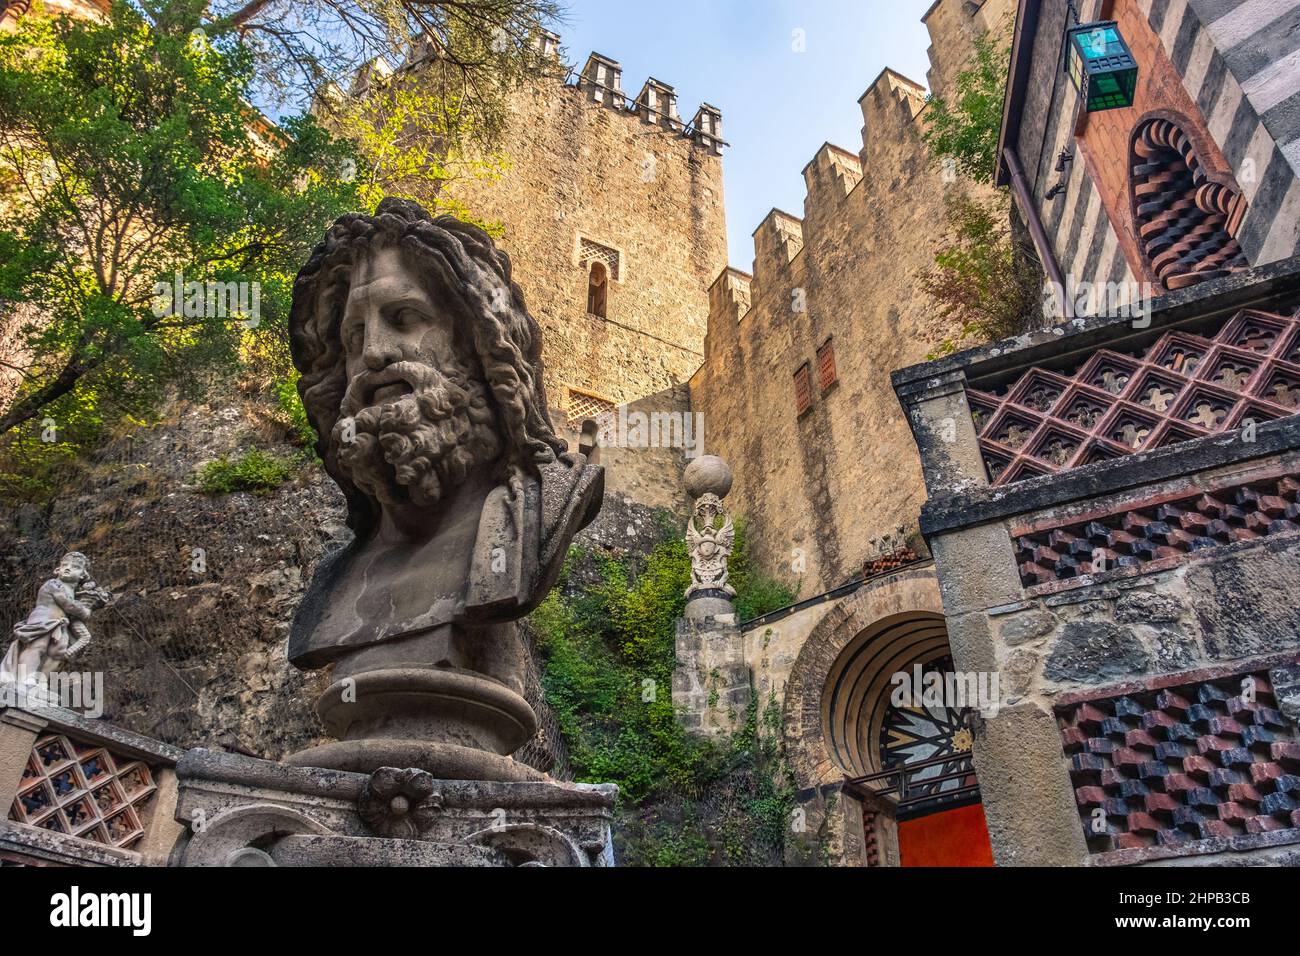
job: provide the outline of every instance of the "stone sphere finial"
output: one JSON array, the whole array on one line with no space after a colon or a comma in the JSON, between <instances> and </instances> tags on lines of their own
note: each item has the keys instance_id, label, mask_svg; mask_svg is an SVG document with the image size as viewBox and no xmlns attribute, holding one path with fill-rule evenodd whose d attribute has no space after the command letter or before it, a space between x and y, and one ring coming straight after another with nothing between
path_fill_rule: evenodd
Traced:
<instances>
[{"instance_id":1,"label":"stone sphere finial","mask_svg":"<svg viewBox=\"0 0 1300 956\"><path fill-rule=\"evenodd\" d=\"M733 479L731 469L721 457L710 455L703 455L692 460L685 469L684 474L685 487L692 499L697 499L708 493L712 493L720 499L725 497L732 487Z\"/></svg>"}]
</instances>

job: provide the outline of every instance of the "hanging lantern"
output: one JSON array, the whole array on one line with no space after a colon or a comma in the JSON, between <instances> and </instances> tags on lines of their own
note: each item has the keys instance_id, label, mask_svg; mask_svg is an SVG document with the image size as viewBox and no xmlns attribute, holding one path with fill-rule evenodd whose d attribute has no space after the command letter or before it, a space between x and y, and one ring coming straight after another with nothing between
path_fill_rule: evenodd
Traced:
<instances>
[{"instance_id":1,"label":"hanging lantern","mask_svg":"<svg viewBox=\"0 0 1300 956\"><path fill-rule=\"evenodd\" d=\"M1065 69L1075 87L1084 98L1087 111L1092 112L1132 106L1135 94L1138 69L1130 50L1113 20L1072 26L1067 32Z\"/></svg>"}]
</instances>

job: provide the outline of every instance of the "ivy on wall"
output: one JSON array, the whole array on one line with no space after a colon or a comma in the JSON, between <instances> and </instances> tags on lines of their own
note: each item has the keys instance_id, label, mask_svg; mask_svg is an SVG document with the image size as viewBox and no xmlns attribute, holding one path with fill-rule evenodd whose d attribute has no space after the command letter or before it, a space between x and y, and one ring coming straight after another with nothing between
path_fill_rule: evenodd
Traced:
<instances>
[{"instance_id":1,"label":"ivy on wall","mask_svg":"<svg viewBox=\"0 0 1300 956\"><path fill-rule=\"evenodd\" d=\"M688 734L674 717L671 689L675 658L676 621L683 613L691 569L681 529L671 515L662 516L663 537L646 557L619 557L571 548L560 583L529 619L543 660L543 682L547 702L556 715L576 781L613 782L621 788L616 823L616 852L622 865L711 865L779 863L794 797L793 783L780 751L780 716L774 700L751 699L738 731L729 739L707 740ZM788 588L752 570L747 556L743 523L738 522L731 577L742 619L785 605L794 598Z\"/></svg>"}]
</instances>

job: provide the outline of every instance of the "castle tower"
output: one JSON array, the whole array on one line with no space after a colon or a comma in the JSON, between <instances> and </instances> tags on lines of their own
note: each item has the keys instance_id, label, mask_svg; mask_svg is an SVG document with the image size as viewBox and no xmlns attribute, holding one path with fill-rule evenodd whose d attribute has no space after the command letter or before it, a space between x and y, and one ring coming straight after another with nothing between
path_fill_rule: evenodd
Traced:
<instances>
[{"instance_id":1,"label":"castle tower","mask_svg":"<svg viewBox=\"0 0 1300 956\"><path fill-rule=\"evenodd\" d=\"M529 308L543 328L547 391L555 423L572 442L583 419L642 398L657 411L685 410L685 390L679 387L702 362L709 306L709 286L727 260L721 157L721 111L703 103L688 124L680 116L676 89L649 77L634 96L624 85L620 63L596 52L566 75L558 59L558 38L549 33L540 39L543 51L557 55L557 74L524 85L512 95L502 147L508 167L499 179L455 183L450 191L481 217L505 226L501 244L510 254Z\"/></svg>"}]
</instances>

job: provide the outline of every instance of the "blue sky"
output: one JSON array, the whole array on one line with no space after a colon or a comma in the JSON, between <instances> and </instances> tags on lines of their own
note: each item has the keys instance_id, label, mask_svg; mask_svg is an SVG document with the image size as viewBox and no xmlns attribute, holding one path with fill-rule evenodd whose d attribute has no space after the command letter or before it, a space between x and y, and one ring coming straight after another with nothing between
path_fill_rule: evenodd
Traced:
<instances>
[{"instance_id":1,"label":"blue sky","mask_svg":"<svg viewBox=\"0 0 1300 956\"><path fill-rule=\"evenodd\" d=\"M826 140L855 152L861 148L861 114L856 101L885 65L925 85L929 36L920 19L932 0L659 0L653 3L624 0L567 0L567 22L558 27L568 60L582 62L593 49L622 63L624 91L634 97L648 75L676 87L683 119L689 121L701 100L721 108L724 138L732 145L724 154L724 181L731 264L748 272L753 259L752 232L772 206L802 216L805 189L801 170ZM806 52L795 52L795 30L802 30Z\"/></svg>"}]
</instances>

